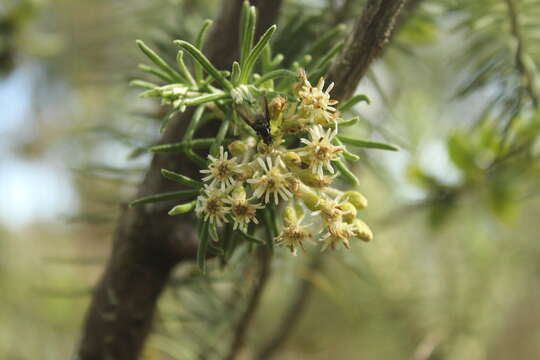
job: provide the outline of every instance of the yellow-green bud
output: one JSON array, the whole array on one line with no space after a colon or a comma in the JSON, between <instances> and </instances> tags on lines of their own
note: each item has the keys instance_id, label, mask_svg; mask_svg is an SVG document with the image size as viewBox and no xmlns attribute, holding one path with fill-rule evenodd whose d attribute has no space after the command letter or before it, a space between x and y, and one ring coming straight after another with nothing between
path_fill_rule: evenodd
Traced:
<instances>
[{"instance_id":1,"label":"yellow-green bud","mask_svg":"<svg viewBox=\"0 0 540 360\"><path fill-rule=\"evenodd\" d=\"M240 167L240 172L238 180L243 181L252 177L254 173L254 169L250 166L247 164L242 164Z\"/></svg>"},{"instance_id":2,"label":"yellow-green bud","mask_svg":"<svg viewBox=\"0 0 540 360\"><path fill-rule=\"evenodd\" d=\"M243 141L237 140L228 145L228 149L231 153L234 156L238 156L242 155L248 150L248 146Z\"/></svg>"},{"instance_id":3,"label":"yellow-green bud","mask_svg":"<svg viewBox=\"0 0 540 360\"><path fill-rule=\"evenodd\" d=\"M285 153L283 157L283 161L284 161L286 165L290 166L292 165L296 166L300 166L302 161L300 156L297 153L289 151L290 152Z\"/></svg>"},{"instance_id":4,"label":"yellow-green bud","mask_svg":"<svg viewBox=\"0 0 540 360\"><path fill-rule=\"evenodd\" d=\"M170 215L177 215L186 213L191 211L195 208L196 204L195 200L188 203L181 204L174 207L167 213Z\"/></svg>"},{"instance_id":5,"label":"yellow-green bud","mask_svg":"<svg viewBox=\"0 0 540 360\"><path fill-rule=\"evenodd\" d=\"M368 205L368 200L360 193L356 191L347 191L344 198L346 199L355 206L357 210L361 210L367 207Z\"/></svg>"},{"instance_id":6,"label":"yellow-green bud","mask_svg":"<svg viewBox=\"0 0 540 360\"><path fill-rule=\"evenodd\" d=\"M277 118L281 112L283 112L284 109L287 103L287 99L283 97L279 96L278 96L273 99L272 100L269 105L271 110L272 116L272 118Z\"/></svg>"},{"instance_id":7,"label":"yellow-green bud","mask_svg":"<svg viewBox=\"0 0 540 360\"><path fill-rule=\"evenodd\" d=\"M311 187L318 188L323 188L328 186L333 182L333 177L325 176L320 177L317 173L313 173L310 169L296 169L292 168L293 172L307 185Z\"/></svg>"},{"instance_id":8,"label":"yellow-green bud","mask_svg":"<svg viewBox=\"0 0 540 360\"><path fill-rule=\"evenodd\" d=\"M372 240L373 238L373 234L371 230L367 224L361 220L360 219L356 219L355 218L354 223L356 226L355 235L359 237L362 241L368 242Z\"/></svg>"},{"instance_id":9,"label":"yellow-green bud","mask_svg":"<svg viewBox=\"0 0 540 360\"><path fill-rule=\"evenodd\" d=\"M246 193L244 188L242 187L244 186L238 186L232 191L231 195L234 200L245 200L246 198Z\"/></svg>"},{"instance_id":10,"label":"yellow-green bud","mask_svg":"<svg viewBox=\"0 0 540 360\"><path fill-rule=\"evenodd\" d=\"M304 203L311 211L315 211L318 210L318 207L321 201L321 200L318 194L317 194L304 184L300 184L299 187L299 193Z\"/></svg>"},{"instance_id":11,"label":"yellow-green bud","mask_svg":"<svg viewBox=\"0 0 540 360\"><path fill-rule=\"evenodd\" d=\"M356 207L350 202L349 201L342 203L340 206L345 214L343 215L343 219L348 223L350 223L354 221L357 215L357 211Z\"/></svg>"},{"instance_id":12,"label":"yellow-green bud","mask_svg":"<svg viewBox=\"0 0 540 360\"><path fill-rule=\"evenodd\" d=\"M305 213L304 208L299 204L301 203L295 202L294 204L294 208L297 215L297 218L300 220L304 217Z\"/></svg>"},{"instance_id":13,"label":"yellow-green bud","mask_svg":"<svg viewBox=\"0 0 540 360\"><path fill-rule=\"evenodd\" d=\"M298 221L296 212L293 206L288 206L285 208L284 215L284 221L286 225L287 226L288 226Z\"/></svg>"}]
</instances>

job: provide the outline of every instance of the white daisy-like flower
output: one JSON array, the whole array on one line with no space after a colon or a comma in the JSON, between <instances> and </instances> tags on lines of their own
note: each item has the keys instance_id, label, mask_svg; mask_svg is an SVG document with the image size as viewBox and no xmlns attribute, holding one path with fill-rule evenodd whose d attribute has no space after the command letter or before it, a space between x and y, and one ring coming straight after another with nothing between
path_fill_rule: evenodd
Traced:
<instances>
[{"instance_id":1,"label":"white daisy-like flower","mask_svg":"<svg viewBox=\"0 0 540 360\"><path fill-rule=\"evenodd\" d=\"M246 195L243 187L239 186L232 192L231 196L224 199L225 203L229 204L230 208L230 214L234 222L233 229L234 231L238 228L242 231L247 231L247 227L250 222L257 224L259 223L256 217L256 211L265 207L259 203L250 203L250 199L246 199Z\"/></svg>"},{"instance_id":2,"label":"white daisy-like flower","mask_svg":"<svg viewBox=\"0 0 540 360\"><path fill-rule=\"evenodd\" d=\"M202 180L206 182L210 181L210 187L217 184L222 190L234 184L236 180L235 177L241 173L241 168L238 160L234 157L228 160L228 152L224 151L223 145L220 148L220 153L218 158L213 157L212 155L208 155L208 158L211 162L207 169L200 170L200 173L207 174Z\"/></svg>"},{"instance_id":3,"label":"white daisy-like flower","mask_svg":"<svg viewBox=\"0 0 540 360\"><path fill-rule=\"evenodd\" d=\"M287 247L292 252L293 256L297 256L297 249L300 248L304 250L303 242L307 239L311 238L312 234L307 230L307 225L302 225L298 222L292 222L285 226L282 230L281 234L274 239L277 245Z\"/></svg>"},{"instance_id":4,"label":"white daisy-like flower","mask_svg":"<svg viewBox=\"0 0 540 360\"><path fill-rule=\"evenodd\" d=\"M283 200L287 200L294 195L288 190L290 174L285 172L285 165L279 156L277 156L273 165L271 156L266 156L266 163L261 157L257 158L257 162L261 169L260 171L256 171L252 178L246 181L254 186L254 197L261 198L264 194L265 203L270 202L270 197L273 193L275 204L278 204L280 195Z\"/></svg>"},{"instance_id":5,"label":"white daisy-like flower","mask_svg":"<svg viewBox=\"0 0 540 360\"><path fill-rule=\"evenodd\" d=\"M225 200L228 192L211 186L205 185L204 194L198 196L195 211L198 216L211 223L220 226L228 222L226 215L230 212L230 208L226 204Z\"/></svg>"},{"instance_id":6,"label":"white daisy-like flower","mask_svg":"<svg viewBox=\"0 0 540 360\"><path fill-rule=\"evenodd\" d=\"M315 124L328 125L335 123L338 117L337 109L333 106L339 102L336 100L330 100L330 91L334 88L334 83L331 83L324 91L325 79L321 77L317 84L314 88L306 78L298 78L303 80L303 84L298 91L298 96L301 100L300 109L310 117Z\"/></svg>"},{"instance_id":7,"label":"white daisy-like flower","mask_svg":"<svg viewBox=\"0 0 540 360\"><path fill-rule=\"evenodd\" d=\"M349 239L350 239L356 236L357 228L354 224L350 224L342 221L338 221L328 225L326 233L319 239L323 244L321 251L325 251L329 246L333 251L339 243L342 243L348 249L350 249L350 244Z\"/></svg>"},{"instance_id":8,"label":"white daisy-like flower","mask_svg":"<svg viewBox=\"0 0 540 360\"><path fill-rule=\"evenodd\" d=\"M348 215L349 211L344 210L342 206L345 201L342 200L342 196L339 196L334 199L325 199L320 201L316 206L319 209L313 212L312 211L312 216L320 216L325 223L330 224L341 221L343 216L344 215Z\"/></svg>"},{"instance_id":9,"label":"white daisy-like flower","mask_svg":"<svg viewBox=\"0 0 540 360\"><path fill-rule=\"evenodd\" d=\"M304 138L300 141L306 145L298 154L302 156L308 157L312 171L322 177L324 168L333 174L334 172L331 162L339 159L339 154L343 151L343 147L332 144L332 141L337 134L337 128L324 130L322 126L317 125L309 129L310 140Z\"/></svg>"}]
</instances>

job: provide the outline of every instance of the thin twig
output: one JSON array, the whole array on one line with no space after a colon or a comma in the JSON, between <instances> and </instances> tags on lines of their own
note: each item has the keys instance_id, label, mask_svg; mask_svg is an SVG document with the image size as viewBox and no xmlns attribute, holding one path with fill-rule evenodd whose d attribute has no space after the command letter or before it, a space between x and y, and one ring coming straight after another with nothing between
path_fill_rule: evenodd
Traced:
<instances>
[{"instance_id":1,"label":"thin twig","mask_svg":"<svg viewBox=\"0 0 540 360\"><path fill-rule=\"evenodd\" d=\"M535 81L535 76L526 65L525 60L525 41L521 32L518 12L514 0L505 0L506 6L507 4L508 15L510 19L510 30L512 35L516 41L515 61L517 70L521 77L524 86L535 108L538 108L540 101L540 97L537 92Z\"/></svg>"},{"instance_id":2,"label":"thin twig","mask_svg":"<svg viewBox=\"0 0 540 360\"><path fill-rule=\"evenodd\" d=\"M312 258L305 275L302 280L291 304L286 311L282 318L281 322L268 342L263 346L258 354L255 358L259 360L268 360L282 347L297 325L302 314L313 291L312 277L315 273L320 272L323 266L324 257L321 253L317 253Z\"/></svg>"},{"instance_id":3,"label":"thin twig","mask_svg":"<svg viewBox=\"0 0 540 360\"><path fill-rule=\"evenodd\" d=\"M245 339L247 331L253 320L257 309L259 305L261 297L270 276L271 254L267 248L261 247L259 252L258 261L259 270L256 275L256 282L249 297L247 305L245 310L238 322L233 333L233 339L228 353L224 360L234 360L243 348L245 343Z\"/></svg>"}]
</instances>

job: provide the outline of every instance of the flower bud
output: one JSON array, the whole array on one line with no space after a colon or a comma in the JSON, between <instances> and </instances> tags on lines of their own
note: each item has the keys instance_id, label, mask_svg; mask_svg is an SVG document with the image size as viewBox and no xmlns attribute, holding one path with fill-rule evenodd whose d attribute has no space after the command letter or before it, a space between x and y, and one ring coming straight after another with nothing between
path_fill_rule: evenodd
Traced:
<instances>
[{"instance_id":1,"label":"flower bud","mask_svg":"<svg viewBox=\"0 0 540 360\"><path fill-rule=\"evenodd\" d=\"M191 201L191 202L183 204L177 205L171 209L168 213L170 215L177 215L186 213L191 211L195 208L196 204L196 201Z\"/></svg>"},{"instance_id":2,"label":"flower bud","mask_svg":"<svg viewBox=\"0 0 540 360\"><path fill-rule=\"evenodd\" d=\"M238 179L239 181L243 181L252 177L254 173L254 169L250 166L247 164L242 164L241 166L240 164L240 169Z\"/></svg>"},{"instance_id":3,"label":"flower bud","mask_svg":"<svg viewBox=\"0 0 540 360\"><path fill-rule=\"evenodd\" d=\"M365 242L370 242L373 238L373 234L371 230L366 223L359 219L354 219L354 224L356 227L355 231L355 235Z\"/></svg>"},{"instance_id":4,"label":"flower bud","mask_svg":"<svg viewBox=\"0 0 540 360\"><path fill-rule=\"evenodd\" d=\"M347 201L340 205L344 214L343 215L343 219L348 223L352 223L355 219L357 215L357 209L351 202Z\"/></svg>"},{"instance_id":5,"label":"flower bud","mask_svg":"<svg viewBox=\"0 0 540 360\"><path fill-rule=\"evenodd\" d=\"M299 190L300 182L299 180L292 176L287 178L287 186L288 190L292 192L293 194L297 194Z\"/></svg>"},{"instance_id":6,"label":"flower bud","mask_svg":"<svg viewBox=\"0 0 540 360\"><path fill-rule=\"evenodd\" d=\"M296 212L294 208L294 207L289 205L289 206L286 207L284 211L284 221L286 226L288 226L297 222L298 220Z\"/></svg>"},{"instance_id":7,"label":"flower bud","mask_svg":"<svg viewBox=\"0 0 540 360\"><path fill-rule=\"evenodd\" d=\"M246 198L246 193L244 188L242 187L244 186L238 186L236 187L235 187L231 194L231 197L235 200L245 200Z\"/></svg>"},{"instance_id":8,"label":"flower bud","mask_svg":"<svg viewBox=\"0 0 540 360\"><path fill-rule=\"evenodd\" d=\"M247 150L248 152L248 146L243 141L237 140L228 145L228 149L233 156L238 156L243 155Z\"/></svg>"},{"instance_id":9,"label":"flower bud","mask_svg":"<svg viewBox=\"0 0 540 360\"><path fill-rule=\"evenodd\" d=\"M293 171L300 179L303 182L307 185L314 188L324 188L330 185L334 179L333 177L329 176L321 176L315 173L308 169L301 170L299 169L292 169Z\"/></svg>"},{"instance_id":10,"label":"flower bud","mask_svg":"<svg viewBox=\"0 0 540 360\"><path fill-rule=\"evenodd\" d=\"M283 156L283 160L287 166L291 166L292 165L296 166L300 166L302 161L300 156L297 153L289 151Z\"/></svg>"},{"instance_id":11,"label":"flower bud","mask_svg":"<svg viewBox=\"0 0 540 360\"><path fill-rule=\"evenodd\" d=\"M360 193L356 191L348 191L343 194L345 194L344 199L346 199L355 206L357 210L361 210L367 207L368 205L368 200Z\"/></svg>"},{"instance_id":12,"label":"flower bud","mask_svg":"<svg viewBox=\"0 0 540 360\"><path fill-rule=\"evenodd\" d=\"M303 184L300 184L299 189L299 193L304 203L311 211L315 211L318 210L319 205L321 201L321 199L318 194L317 194L307 186Z\"/></svg>"},{"instance_id":13,"label":"flower bud","mask_svg":"<svg viewBox=\"0 0 540 360\"><path fill-rule=\"evenodd\" d=\"M283 97L279 96L278 96L273 99L272 100L269 105L272 117L273 118L277 118L283 111L287 103L287 99Z\"/></svg>"}]
</instances>

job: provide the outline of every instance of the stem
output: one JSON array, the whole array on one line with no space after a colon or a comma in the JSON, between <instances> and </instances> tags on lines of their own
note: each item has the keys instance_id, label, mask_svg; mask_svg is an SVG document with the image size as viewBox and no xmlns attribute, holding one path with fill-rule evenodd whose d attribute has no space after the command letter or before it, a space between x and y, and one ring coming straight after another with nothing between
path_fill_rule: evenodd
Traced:
<instances>
[{"instance_id":1,"label":"stem","mask_svg":"<svg viewBox=\"0 0 540 360\"><path fill-rule=\"evenodd\" d=\"M271 253L265 248L260 246L258 253L258 258L259 268L256 277L256 282L250 294L246 308L235 328L230 348L225 360L235 360L244 346L247 330L253 321L257 309L260 303L260 299L269 279L270 275Z\"/></svg>"},{"instance_id":2,"label":"stem","mask_svg":"<svg viewBox=\"0 0 540 360\"><path fill-rule=\"evenodd\" d=\"M320 253L316 253L312 258L307 270L306 274L301 280L294 298L285 312L280 323L273 333L269 340L263 346L255 358L259 360L269 360L283 346L288 338L292 333L305 309L308 301L312 294L314 288L311 279L314 274L322 270L324 257Z\"/></svg>"}]
</instances>

